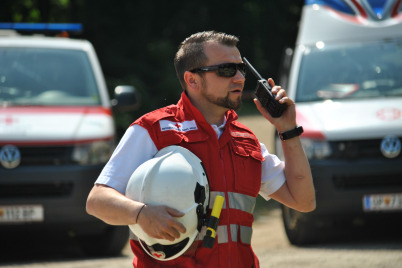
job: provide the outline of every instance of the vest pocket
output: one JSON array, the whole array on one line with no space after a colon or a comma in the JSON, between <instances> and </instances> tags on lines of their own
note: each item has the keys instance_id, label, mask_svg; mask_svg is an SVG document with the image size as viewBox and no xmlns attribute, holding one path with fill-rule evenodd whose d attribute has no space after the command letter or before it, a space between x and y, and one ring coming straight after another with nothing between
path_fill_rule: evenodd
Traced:
<instances>
[{"instance_id":1,"label":"vest pocket","mask_svg":"<svg viewBox=\"0 0 402 268\"><path fill-rule=\"evenodd\" d=\"M232 146L234 154L233 161L235 172L235 188L237 192L247 194L256 197L259 192L261 184L261 163L264 159L261 153L260 147L252 144L243 142L235 141Z\"/></svg>"},{"instance_id":2,"label":"vest pocket","mask_svg":"<svg viewBox=\"0 0 402 268\"><path fill-rule=\"evenodd\" d=\"M194 131L187 133L183 133L176 131L166 131L166 133L164 133L158 137L160 146L162 148L166 147L170 145L178 145L183 142L186 143L194 143L206 141L208 139L208 135L202 132L198 131ZM182 146L185 147L187 146Z\"/></svg>"}]
</instances>

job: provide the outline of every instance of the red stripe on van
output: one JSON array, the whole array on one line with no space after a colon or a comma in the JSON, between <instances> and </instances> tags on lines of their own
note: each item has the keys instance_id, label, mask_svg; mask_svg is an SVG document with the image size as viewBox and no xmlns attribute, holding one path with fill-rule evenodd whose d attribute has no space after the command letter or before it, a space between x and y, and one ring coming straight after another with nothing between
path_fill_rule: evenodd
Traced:
<instances>
[{"instance_id":1,"label":"red stripe on van","mask_svg":"<svg viewBox=\"0 0 402 268\"><path fill-rule=\"evenodd\" d=\"M396 2L393 7L391 13L391 17L395 18L396 17L398 16L399 12L399 7L402 2L402 0L400 0Z\"/></svg>"},{"instance_id":2,"label":"red stripe on van","mask_svg":"<svg viewBox=\"0 0 402 268\"><path fill-rule=\"evenodd\" d=\"M308 118L301 114L299 110L297 110L296 113L296 120L298 125L302 126L304 131L302 135L300 136L307 138L322 140L325 140L326 138L324 134L314 126Z\"/></svg>"},{"instance_id":3,"label":"red stripe on van","mask_svg":"<svg viewBox=\"0 0 402 268\"><path fill-rule=\"evenodd\" d=\"M323 6L323 8L324 8L331 11L335 13L335 15L339 16L340 18L341 19L346 20L353 23L362 24L364 20L364 19L361 18L363 17L359 17L354 15L350 15L337 10L327 6Z\"/></svg>"},{"instance_id":4,"label":"red stripe on van","mask_svg":"<svg viewBox=\"0 0 402 268\"><path fill-rule=\"evenodd\" d=\"M94 114L103 114L112 115L111 109L101 106L67 106L63 107L57 106L45 106L47 107L41 106L15 106L11 107L6 107L0 108L0 114L12 114L19 113L17 114L30 113L67 113L65 114L71 113Z\"/></svg>"},{"instance_id":5,"label":"red stripe on van","mask_svg":"<svg viewBox=\"0 0 402 268\"><path fill-rule=\"evenodd\" d=\"M0 146L8 145L23 146L57 146L74 145L81 144L90 143L98 141L109 141L115 138L113 137L115 136L108 136L110 137L97 138L93 139L71 140L31 140L27 141L21 140L14 140L0 141Z\"/></svg>"},{"instance_id":6,"label":"red stripe on van","mask_svg":"<svg viewBox=\"0 0 402 268\"><path fill-rule=\"evenodd\" d=\"M367 18L368 16L366 12L362 6L355 0L351 0L351 1L357 9L362 17Z\"/></svg>"}]
</instances>

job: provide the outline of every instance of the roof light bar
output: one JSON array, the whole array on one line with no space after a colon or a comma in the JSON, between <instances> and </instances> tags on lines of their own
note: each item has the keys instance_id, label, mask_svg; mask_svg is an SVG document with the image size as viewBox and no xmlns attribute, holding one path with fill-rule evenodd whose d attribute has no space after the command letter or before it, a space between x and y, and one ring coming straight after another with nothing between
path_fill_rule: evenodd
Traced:
<instances>
[{"instance_id":1,"label":"roof light bar","mask_svg":"<svg viewBox=\"0 0 402 268\"><path fill-rule=\"evenodd\" d=\"M62 31L71 32L81 32L83 28L81 23L76 23L0 23L0 29L15 30L20 31L43 32L58 32Z\"/></svg>"},{"instance_id":2,"label":"roof light bar","mask_svg":"<svg viewBox=\"0 0 402 268\"><path fill-rule=\"evenodd\" d=\"M351 15L355 13L353 11L350 7L350 6L345 3L345 1L341 0L305 0L305 5L312 5L316 4L320 5L329 6L337 10Z\"/></svg>"},{"instance_id":3,"label":"roof light bar","mask_svg":"<svg viewBox=\"0 0 402 268\"><path fill-rule=\"evenodd\" d=\"M355 16L360 16L366 19L373 21L379 21L398 16L398 14L402 13L402 0L305 0L305 5L312 5L316 4L330 7L338 11Z\"/></svg>"}]
</instances>

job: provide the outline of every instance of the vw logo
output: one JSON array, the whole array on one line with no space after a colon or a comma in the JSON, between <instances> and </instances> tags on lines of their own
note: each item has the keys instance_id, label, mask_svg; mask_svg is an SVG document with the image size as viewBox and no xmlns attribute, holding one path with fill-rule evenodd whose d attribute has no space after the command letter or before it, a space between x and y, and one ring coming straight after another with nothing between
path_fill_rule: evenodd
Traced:
<instances>
[{"instance_id":1,"label":"vw logo","mask_svg":"<svg viewBox=\"0 0 402 268\"><path fill-rule=\"evenodd\" d=\"M384 156L388 158L394 158L398 156L400 154L401 150L401 141L395 136L390 135L385 137L384 137L381 143L381 151Z\"/></svg>"},{"instance_id":2,"label":"vw logo","mask_svg":"<svg viewBox=\"0 0 402 268\"><path fill-rule=\"evenodd\" d=\"M15 168L20 164L21 160L21 156L20 152L16 146L12 145L4 145L0 150L0 162L3 167L10 169Z\"/></svg>"}]
</instances>

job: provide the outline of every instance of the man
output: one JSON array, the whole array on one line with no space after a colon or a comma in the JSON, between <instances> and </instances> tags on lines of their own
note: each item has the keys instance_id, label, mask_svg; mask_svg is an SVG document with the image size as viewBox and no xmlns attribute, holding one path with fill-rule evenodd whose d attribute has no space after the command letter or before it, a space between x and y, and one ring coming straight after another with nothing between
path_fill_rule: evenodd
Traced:
<instances>
[{"instance_id":1,"label":"man","mask_svg":"<svg viewBox=\"0 0 402 268\"><path fill-rule=\"evenodd\" d=\"M186 231L185 227L174 218L185 215L180 211L164 206L145 205L125 197L125 188L132 173L140 164L151 158L159 150L170 145L180 145L190 150L203 161L208 175L211 193L219 193L225 195L225 205L221 215L216 242L212 249L208 249L199 244L195 246L195 250L174 260L165 262L154 260L143 252L136 241L130 241L135 256L134 267L162 267L170 265L174 267L259 267L258 260L250 247L255 199L259 193L266 199L272 198L294 209L305 212L312 211L315 207L315 197L310 168L298 136L285 140L282 144L286 165L275 156L271 155L248 128L236 121L237 116L234 110L240 107L242 93L245 81L245 68L237 46L238 38L231 35L209 31L194 34L182 42L175 58L175 66L178 77L184 90L178 103L152 112L138 119L126 132L110 160L100 175L88 198L87 205L87 212L112 225L126 225L139 224L146 233L153 237L172 241ZM268 80L277 99L282 103L286 103L287 109L281 117L274 118L263 108L258 100L253 100L264 117L273 124L280 133L291 131L297 127L296 122L295 104L281 87L275 86L273 79ZM163 128L162 124L169 124L171 128Z\"/></svg>"}]
</instances>

